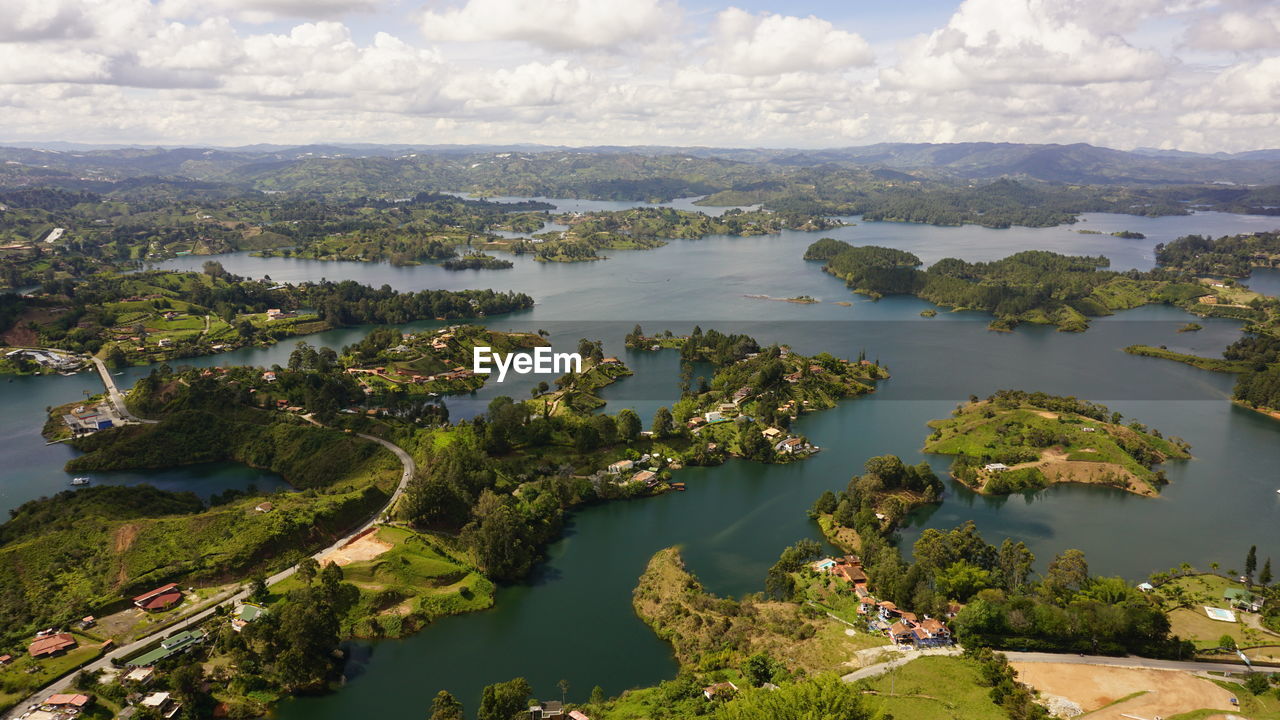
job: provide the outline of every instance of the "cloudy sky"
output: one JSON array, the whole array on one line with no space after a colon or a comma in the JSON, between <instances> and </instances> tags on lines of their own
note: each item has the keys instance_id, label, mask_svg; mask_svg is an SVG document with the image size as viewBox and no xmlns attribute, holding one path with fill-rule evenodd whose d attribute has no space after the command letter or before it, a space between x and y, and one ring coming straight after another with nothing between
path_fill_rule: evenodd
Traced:
<instances>
[{"instance_id":1,"label":"cloudy sky","mask_svg":"<svg viewBox=\"0 0 1280 720\"><path fill-rule=\"evenodd\" d=\"M836 0L746 0L735 4L698 0L0 0L0 142L55 140L101 143L214 144L336 142L625 144L828 147L891 141L1087 142L1125 149L1142 146L1230 152L1280 146L1280 4L1273 0Z\"/></svg>"}]
</instances>

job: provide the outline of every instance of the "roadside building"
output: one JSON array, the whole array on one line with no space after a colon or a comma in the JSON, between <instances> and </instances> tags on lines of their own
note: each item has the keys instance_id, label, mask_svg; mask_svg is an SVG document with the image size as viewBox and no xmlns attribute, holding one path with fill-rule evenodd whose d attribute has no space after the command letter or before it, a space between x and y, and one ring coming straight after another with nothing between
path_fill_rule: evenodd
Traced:
<instances>
[{"instance_id":1,"label":"roadside building","mask_svg":"<svg viewBox=\"0 0 1280 720\"><path fill-rule=\"evenodd\" d=\"M182 600L183 594L176 583L170 583L133 598L133 605L147 612L160 612L171 608Z\"/></svg>"},{"instance_id":2,"label":"roadside building","mask_svg":"<svg viewBox=\"0 0 1280 720\"><path fill-rule=\"evenodd\" d=\"M144 686L148 684L156 678L156 669L150 665L144 667L137 667L132 669L124 675L124 680Z\"/></svg>"},{"instance_id":3,"label":"roadside building","mask_svg":"<svg viewBox=\"0 0 1280 720\"><path fill-rule=\"evenodd\" d=\"M70 633L57 633L39 637L27 647L31 658L45 658L57 656L76 646L77 642Z\"/></svg>"},{"instance_id":4,"label":"roadside building","mask_svg":"<svg viewBox=\"0 0 1280 720\"><path fill-rule=\"evenodd\" d=\"M244 627L269 613L266 609L259 605L251 603L243 603L238 606L234 612L231 622L232 627L236 632L240 632Z\"/></svg>"}]
</instances>

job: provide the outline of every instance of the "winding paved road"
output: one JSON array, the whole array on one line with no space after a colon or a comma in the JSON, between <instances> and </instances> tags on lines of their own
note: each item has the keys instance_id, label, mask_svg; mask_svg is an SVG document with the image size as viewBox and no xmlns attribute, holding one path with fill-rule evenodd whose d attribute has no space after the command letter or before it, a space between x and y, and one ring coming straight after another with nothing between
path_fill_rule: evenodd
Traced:
<instances>
[{"instance_id":1,"label":"winding paved road","mask_svg":"<svg viewBox=\"0 0 1280 720\"><path fill-rule=\"evenodd\" d=\"M13 707L4 717L12 720L19 717L29 705L39 702L52 694L69 689L76 674L82 670L95 671L109 669L113 658L124 658L137 653L158 639L198 624L213 615L218 607L243 601L249 594L249 589L243 588L214 598L207 608L176 623L157 630L130 643L114 649L89 664L76 669L55 680ZM393 453L402 463L402 473L399 483L386 504L367 521L351 532L310 557L317 559L340 548L367 530L376 526L383 515L394 507L407 488L409 482L416 473L416 463L408 452L393 443L371 435L357 434L362 438L378 443ZM268 586L282 581L294 574L298 568L297 564L266 578ZM119 395L103 364L95 359L114 401ZM123 412L123 397L118 406Z\"/></svg>"}]
</instances>

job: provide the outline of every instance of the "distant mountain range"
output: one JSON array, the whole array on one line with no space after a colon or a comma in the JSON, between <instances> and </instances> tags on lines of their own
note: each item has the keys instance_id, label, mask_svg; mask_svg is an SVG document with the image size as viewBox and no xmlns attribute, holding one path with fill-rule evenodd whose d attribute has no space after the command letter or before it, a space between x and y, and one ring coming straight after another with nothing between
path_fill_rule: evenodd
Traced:
<instances>
[{"instance_id":1,"label":"distant mountain range","mask_svg":"<svg viewBox=\"0 0 1280 720\"><path fill-rule=\"evenodd\" d=\"M576 148L536 145L481 145L333 144L289 146L262 144L238 147L179 147L107 146L49 142L45 143L13 143L0 148L0 179L62 174L81 180L151 177L250 184L261 189L292 189L300 172L317 171L373 177L372 188L383 185L376 178L388 176L387 190L428 180L441 183L466 181L477 164L508 166L517 161L532 174L551 162L594 162L643 177L643 166L661 166L666 173L677 158L694 158L710 165L711 174L738 175L753 171L768 176L808 167L833 167L869 172L873 177L950 181L984 181L1003 177L1067 184L1280 184L1280 149L1207 154L1145 148L1123 151L1083 144L951 143L890 143L818 150L643 146L603 146Z\"/></svg>"}]
</instances>

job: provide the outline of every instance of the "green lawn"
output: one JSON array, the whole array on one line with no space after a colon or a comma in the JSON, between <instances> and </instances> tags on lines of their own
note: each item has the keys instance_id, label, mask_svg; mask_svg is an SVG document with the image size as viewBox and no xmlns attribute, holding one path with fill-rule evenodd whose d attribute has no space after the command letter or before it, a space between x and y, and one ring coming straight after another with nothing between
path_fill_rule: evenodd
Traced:
<instances>
[{"instance_id":1,"label":"green lawn","mask_svg":"<svg viewBox=\"0 0 1280 720\"><path fill-rule=\"evenodd\" d=\"M962 658L952 657L922 657L868 682L873 694L865 695L870 707L893 716L894 720L936 720L940 718L955 720L1007 720L1007 715L990 699L989 688L979 685L979 674L975 664Z\"/></svg>"}]
</instances>

